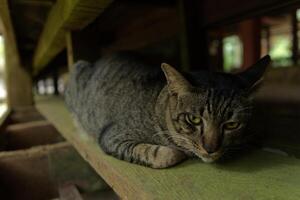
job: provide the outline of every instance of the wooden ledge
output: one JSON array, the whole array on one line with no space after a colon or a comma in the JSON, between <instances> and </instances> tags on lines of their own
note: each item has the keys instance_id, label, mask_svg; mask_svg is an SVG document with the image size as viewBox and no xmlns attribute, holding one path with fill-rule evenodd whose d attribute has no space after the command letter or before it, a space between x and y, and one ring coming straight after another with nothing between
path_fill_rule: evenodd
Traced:
<instances>
[{"instance_id":1,"label":"wooden ledge","mask_svg":"<svg viewBox=\"0 0 300 200\"><path fill-rule=\"evenodd\" d=\"M103 153L98 144L84 133L79 133L75 127L71 118L70 114L67 110L62 99L58 98L36 98L36 104L37 108L79 152L84 159L88 161L93 168L97 171L122 199L184 199L259 199L300 199L300 161L297 159L268 152L262 151L255 151L239 159L223 164L205 164L198 160L189 160L175 167L169 169L157 170L144 167L118 160Z\"/></svg>"}]
</instances>

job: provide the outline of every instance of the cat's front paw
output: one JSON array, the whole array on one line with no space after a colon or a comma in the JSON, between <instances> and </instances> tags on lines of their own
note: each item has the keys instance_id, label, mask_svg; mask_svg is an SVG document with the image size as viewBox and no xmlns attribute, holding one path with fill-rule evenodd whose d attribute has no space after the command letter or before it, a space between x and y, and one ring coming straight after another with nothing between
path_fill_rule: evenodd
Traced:
<instances>
[{"instance_id":1,"label":"cat's front paw","mask_svg":"<svg viewBox=\"0 0 300 200\"><path fill-rule=\"evenodd\" d=\"M181 151L164 146L159 146L159 148L155 157L153 160L151 168L165 168L170 167L180 162L187 157L186 156L182 151Z\"/></svg>"}]
</instances>

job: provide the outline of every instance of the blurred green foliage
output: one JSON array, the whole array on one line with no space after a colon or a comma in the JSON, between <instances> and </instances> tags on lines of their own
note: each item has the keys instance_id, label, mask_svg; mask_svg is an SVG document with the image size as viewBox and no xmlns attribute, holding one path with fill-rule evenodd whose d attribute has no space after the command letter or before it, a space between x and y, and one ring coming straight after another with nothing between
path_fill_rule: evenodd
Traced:
<instances>
[{"instance_id":1,"label":"blurred green foliage","mask_svg":"<svg viewBox=\"0 0 300 200\"><path fill-rule=\"evenodd\" d=\"M227 72L233 71L233 70L241 67L243 56L243 48L242 43L240 39L237 35L230 35L232 36L225 37L223 40L223 47L224 67L224 71Z\"/></svg>"},{"instance_id":2,"label":"blurred green foliage","mask_svg":"<svg viewBox=\"0 0 300 200\"><path fill-rule=\"evenodd\" d=\"M280 34L282 35L275 35L271 37L271 48L269 53L272 58L273 66L288 66L292 65L291 57L292 57L292 41L289 35L285 34Z\"/></svg>"}]
</instances>

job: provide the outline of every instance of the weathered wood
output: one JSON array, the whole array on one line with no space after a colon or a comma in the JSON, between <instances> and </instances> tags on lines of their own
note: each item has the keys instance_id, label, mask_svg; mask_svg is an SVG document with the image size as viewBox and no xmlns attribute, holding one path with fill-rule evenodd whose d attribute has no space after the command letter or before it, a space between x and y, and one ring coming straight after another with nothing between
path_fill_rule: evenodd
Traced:
<instances>
[{"instance_id":1,"label":"weathered wood","mask_svg":"<svg viewBox=\"0 0 300 200\"><path fill-rule=\"evenodd\" d=\"M63 141L63 140L55 128L48 122L44 120L42 121L35 121L31 122L23 123L8 125L5 130L6 148L6 150L10 150L23 149L29 148L35 146L50 144L53 144L58 142Z\"/></svg>"},{"instance_id":2,"label":"weathered wood","mask_svg":"<svg viewBox=\"0 0 300 200\"><path fill-rule=\"evenodd\" d=\"M27 150L23 150L4 152L0 152L0 165L1 187L5 189L6 196L1 196L1 199L17 199L28 200L49 199L57 197L57 190L56 186L50 176L48 166L49 163L48 158L49 153L57 154L63 149L68 148L72 148L70 144L66 142L57 144L41 146L33 148Z\"/></svg>"},{"instance_id":3,"label":"weathered wood","mask_svg":"<svg viewBox=\"0 0 300 200\"><path fill-rule=\"evenodd\" d=\"M30 106L29 107L25 107L14 109L10 116L9 115L10 121L10 123L14 124L35 121L43 120L44 119L40 113L34 108L36 107Z\"/></svg>"},{"instance_id":4,"label":"weathered wood","mask_svg":"<svg viewBox=\"0 0 300 200\"><path fill-rule=\"evenodd\" d=\"M72 71L72 67L74 63L73 49L72 38L72 34L69 30L67 33L66 31L66 40L67 54L68 68L69 72Z\"/></svg>"},{"instance_id":5,"label":"weathered wood","mask_svg":"<svg viewBox=\"0 0 300 200\"><path fill-rule=\"evenodd\" d=\"M164 6L156 2L146 1L142 1L133 3L129 1L122 1L114 3L111 8L98 19L97 22L99 29L99 33L102 37L98 38L99 42L103 47L103 53L109 53L122 50L141 50L141 49L154 44L160 43L164 40L170 38L175 38L171 41L174 43L178 42L176 38L179 30L179 18L175 4ZM160 51L159 47L156 51Z\"/></svg>"},{"instance_id":6,"label":"weathered wood","mask_svg":"<svg viewBox=\"0 0 300 200\"><path fill-rule=\"evenodd\" d=\"M55 180L56 184L59 186L69 183L76 185L79 190L83 193L93 193L101 190L105 190L109 188L105 182L90 166L77 152L73 147L69 148L66 148L54 153L50 153L48 157L49 159L49 166L52 179Z\"/></svg>"},{"instance_id":7,"label":"weathered wood","mask_svg":"<svg viewBox=\"0 0 300 200\"><path fill-rule=\"evenodd\" d=\"M5 53L6 77L7 95L8 103L9 107L13 108L31 105L33 104L32 89L32 82L29 73L25 69L21 67L21 64L18 50L15 38L14 30L12 24L8 4L7 0L0 0L0 26L3 28L0 28L3 32L4 39L5 45Z\"/></svg>"},{"instance_id":8,"label":"weathered wood","mask_svg":"<svg viewBox=\"0 0 300 200\"><path fill-rule=\"evenodd\" d=\"M33 60L33 65L36 73L48 64L51 59L52 59L65 48L66 44L66 39L65 35L67 30L76 30L81 29L87 25L95 19L113 0L94 0L96 1L88 0L89 1L81 0L58 0L53 7L50 12L43 30L38 42L37 48L36 48Z\"/></svg>"},{"instance_id":9,"label":"weathered wood","mask_svg":"<svg viewBox=\"0 0 300 200\"><path fill-rule=\"evenodd\" d=\"M95 194L95 198L102 194L95 193L107 189L107 185L81 157L71 145L67 142L61 142L61 143L39 146L24 150L10 151L0 152L0 165L1 185L5 190L6 196L1 196L1 199L18 199L27 200L50 199L58 196L58 193L62 194L61 197L66 197L67 191L63 192L56 186L63 186L69 183L71 183L75 185L87 196Z\"/></svg>"},{"instance_id":10,"label":"weathered wood","mask_svg":"<svg viewBox=\"0 0 300 200\"><path fill-rule=\"evenodd\" d=\"M158 170L152 169L122 161L107 155L102 151L96 141L92 140L87 134L81 131L77 130L73 123L70 113L67 111L62 99L54 98L37 100L37 108L61 133L77 150L106 181L116 192L122 199L220 199L300 199L300 161L296 159L258 150L247 154L241 158L224 163L214 164L206 164L197 159L193 160L189 160L175 167L168 169Z\"/></svg>"}]
</instances>

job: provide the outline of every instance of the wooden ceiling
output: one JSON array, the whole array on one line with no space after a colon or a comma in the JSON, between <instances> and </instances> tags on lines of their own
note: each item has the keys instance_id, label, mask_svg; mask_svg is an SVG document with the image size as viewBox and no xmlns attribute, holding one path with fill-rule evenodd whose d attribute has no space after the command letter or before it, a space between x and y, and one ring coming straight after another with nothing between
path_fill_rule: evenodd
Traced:
<instances>
[{"instance_id":1,"label":"wooden ceiling","mask_svg":"<svg viewBox=\"0 0 300 200\"><path fill-rule=\"evenodd\" d=\"M61 0L56 2L56 0L7 0L12 21L15 32L18 48L23 65L26 66L41 69L47 66L49 62L53 60L65 47L65 41L57 42L57 38L62 38L60 34L59 37L55 34L64 33L66 26L71 26L74 21L82 22L80 28L70 28L67 30L79 30L92 21L94 21L94 17L88 16L84 16L88 13L100 15L96 21L100 26L103 33L107 29L112 28L116 31L114 44L117 46L127 46L130 38L136 38L132 29L139 25L139 17L129 18L135 14L141 13L141 16L147 17L147 13L151 16L151 9L158 13L166 14L166 20L171 16L171 20L167 20L173 22L177 14L170 10L163 8L159 9L163 3L167 5L178 1L172 0L161 1L157 0L125 0L115 1L103 15L95 12L86 12L87 4L89 9L96 8L101 4L99 0L75 0L69 1ZM223 1L212 0L202 1L198 12L202 28L212 28L221 25L228 25L251 17L260 16L273 10L282 11L287 8L294 8L300 6L300 0L268 0L264 1L258 0L249 1L242 3L237 0ZM62 5L62 9L72 4L72 8L68 10L67 14L69 18L62 18L62 21L57 20L60 17L53 17L47 25L49 19L48 14L58 4ZM143 3L153 3L153 6L148 6L145 12L136 8L137 5ZM49 24L53 25L56 20L58 22L55 30L51 29ZM151 28L147 27L141 30L142 31L148 28L151 33ZM50 34L42 34L43 30ZM60 10L64 16L65 10ZM58 49L56 43L61 44ZM134 20L132 23L128 18ZM128 24L133 26L127 28ZM114 0L105 0L109 2ZM165 27L162 23L161 27ZM48 43L45 48L45 43Z\"/></svg>"},{"instance_id":2,"label":"wooden ceiling","mask_svg":"<svg viewBox=\"0 0 300 200\"><path fill-rule=\"evenodd\" d=\"M15 31L18 47L20 53L21 59L25 65L28 65L31 61L32 56L34 52L38 39L43 29L48 13L55 2L55 0L9 0L9 6L12 20Z\"/></svg>"}]
</instances>

